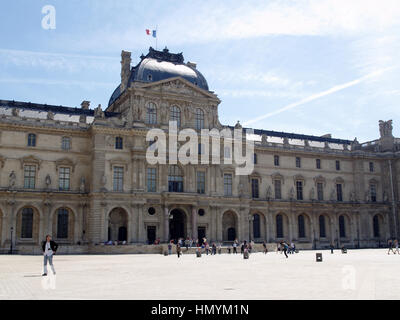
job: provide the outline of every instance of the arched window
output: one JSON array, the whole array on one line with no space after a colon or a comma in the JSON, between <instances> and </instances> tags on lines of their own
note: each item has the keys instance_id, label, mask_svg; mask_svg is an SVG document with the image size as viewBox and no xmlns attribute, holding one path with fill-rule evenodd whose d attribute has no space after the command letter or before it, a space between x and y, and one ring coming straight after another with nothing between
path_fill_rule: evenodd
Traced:
<instances>
[{"instance_id":1,"label":"arched window","mask_svg":"<svg viewBox=\"0 0 400 320\"><path fill-rule=\"evenodd\" d=\"M339 230L340 238L345 238L346 236L346 231L345 220L344 216L340 216L339 219Z\"/></svg>"},{"instance_id":2,"label":"arched window","mask_svg":"<svg viewBox=\"0 0 400 320\"><path fill-rule=\"evenodd\" d=\"M319 215L319 226L320 234L320 238L325 238L326 236L326 231L325 218L322 214L320 217Z\"/></svg>"},{"instance_id":3,"label":"arched window","mask_svg":"<svg viewBox=\"0 0 400 320\"><path fill-rule=\"evenodd\" d=\"M36 134L30 133L29 135L28 133L28 138L27 145L30 147L35 147L36 145Z\"/></svg>"},{"instance_id":4,"label":"arched window","mask_svg":"<svg viewBox=\"0 0 400 320\"><path fill-rule=\"evenodd\" d=\"M253 217L254 217L253 224L253 235L254 239L260 238L261 237L260 226L260 215L258 214L254 214Z\"/></svg>"},{"instance_id":5,"label":"arched window","mask_svg":"<svg viewBox=\"0 0 400 320\"><path fill-rule=\"evenodd\" d=\"M25 208L22 210L21 225L21 238L24 239L30 239L34 236L32 236L33 232L33 217L34 211L33 213L33 208Z\"/></svg>"},{"instance_id":6,"label":"arched window","mask_svg":"<svg viewBox=\"0 0 400 320\"><path fill-rule=\"evenodd\" d=\"M284 234L283 231L283 218L280 214L276 216L276 237L279 238L283 238Z\"/></svg>"},{"instance_id":7,"label":"arched window","mask_svg":"<svg viewBox=\"0 0 400 320\"><path fill-rule=\"evenodd\" d=\"M64 239L68 238L68 224L69 214L68 209L62 208L61 208L57 210L57 238L60 239Z\"/></svg>"},{"instance_id":8,"label":"arched window","mask_svg":"<svg viewBox=\"0 0 400 320\"><path fill-rule=\"evenodd\" d=\"M305 220L303 215L299 215L298 218L298 228L299 238L304 238L306 237L305 226Z\"/></svg>"},{"instance_id":9,"label":"arched window","mask_svg":"<svg viewBox=\"0 0 400 320\"><path fill-rule=\"evenodd\" d=\"M157 122L157 111L156 106L153 102L149 102L147 107L146 114L146 123L149 124L156 124Z\"/></svg>"},{"instance_id":10,"label":"arched window","mask_svg":"<svg viewBox=\"0 0 400 320\"><path fill-rule=\"evenodd\" d=\"M176 106L172 106L170 109L170 121L176 121L177 123L177 127L180 127L181 123L181 113L180 108Z\"/></svg>"},{"instance_id":11,"label":"arched window","mask_svg":"<svg viewBox=\"0 0 400 320\"><path fill-rule=\"evenodd\" d=\"M377 215L376 214L373 218L373 229L374 237L376 238L380 237L380 229L379 216Z\"/></svg>"},{"instance_id":12,"label":"arched window","mask_svg":"<svg viewBox=\"0 0 400 320\"><path fill-rule=\"evenodd\" d=\"M202 109L197 108L196 111L195 117L196 125L196 129L199 130L203 129L204 127L204 113Z\"/></svg>"},{"instance_id":13,"label":"arched window","mask_svg":"<svg viewBox=\"0 0 400 320\"><path fill-rule=\"evenodd\" d=\"M168 186L169 192L183 192L183 176L180 168L176 165L169 166L168 182Z\"/></svg>"}]
</instances>

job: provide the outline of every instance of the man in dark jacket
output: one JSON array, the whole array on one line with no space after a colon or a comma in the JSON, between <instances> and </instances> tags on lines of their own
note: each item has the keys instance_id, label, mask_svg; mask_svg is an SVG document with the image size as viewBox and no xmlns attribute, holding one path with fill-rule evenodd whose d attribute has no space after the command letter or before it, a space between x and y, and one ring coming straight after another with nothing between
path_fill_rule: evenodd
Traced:
<instances>
[{"instance_id":1,"label":"man in dark jacket","mask_svg":"<svg viewBox=\"0 0 400 320\"><path fill-rule=\"evenodd\" d=\"M51 268L54 275L56 274L53 264L53 255L55 255L58 247L57 243L51 240L51 236L47 234L46 239L47 240L43 242L42 247L43 252L44 256L44 272L42 276L47 276L47 262L49 262Z\"/></svg>"}]
</instances>

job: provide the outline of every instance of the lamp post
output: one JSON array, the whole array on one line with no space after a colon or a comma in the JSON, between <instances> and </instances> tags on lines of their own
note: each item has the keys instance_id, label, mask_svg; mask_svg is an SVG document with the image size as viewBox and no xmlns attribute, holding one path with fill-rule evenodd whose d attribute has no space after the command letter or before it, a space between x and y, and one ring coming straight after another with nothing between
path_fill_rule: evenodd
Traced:
<instances>
[{"instance_id":1,"label":"lamp post","mask_svg":"<svg viewBox=\"0 0 400 320\"><path fill-rule=\"evenodd\" d=\"M13 227L10 228L11 234L10 249L10 254L12 254L13 248Z\"/></svg>"},{"instance_id":2,"label":"lamp post","mask_svg":"<svg viewBox=\"0 0 400 320\"><path fill-rule=\"evenodd\" d=\"M254 217L253 215L249 215L248 217L249 221L249 244L251 241L251 222L254 221Z\"/></svg>"},{"instance_id":3,"label":"lamp post","mask_svg":"<svg viewBox=\"0 0 400 320\"><path fill-rule=\"evenodd\" d=\"M171 239L171 230L170 229L172 228L169 228L169 234L168 239L169 237L169 243ZM169 214L169 220L172 221L173 219L173 215L171 214Z\"/></svg>"}]
</instances>

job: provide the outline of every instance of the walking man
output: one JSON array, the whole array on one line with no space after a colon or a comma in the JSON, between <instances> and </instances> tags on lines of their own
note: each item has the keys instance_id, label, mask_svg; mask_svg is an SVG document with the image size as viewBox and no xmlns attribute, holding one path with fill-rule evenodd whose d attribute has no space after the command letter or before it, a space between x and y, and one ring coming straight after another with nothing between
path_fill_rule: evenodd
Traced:
<instances>
[{"instance_id":1,"label":"walking man","mask_svg":"<svg viewBox=\"0 0 400 320\"><path fill-rule=\"evenodd\" d=\"M393 241L390 239L388 242L388 246L389 250L388 251L388 256L390 253L390 251L394 253L395 255L395 252L393 248Z\"/></svg>"},{"instance_id":2,"label":"walking man","mask_svg":"<svg viewBox=\"0 0 400 320\"><path fill-rule=\"evenodd\" d=\"M176 249L178 258L180 257L181 253L181 247L179 243L176 245Z\"/></svg>"},{"instance_id":3,"label":"walking man","mask_svg":"<svg viewBox=\"0 0 400 320\"><path fill-rule=\"evenodd\" d=\"M47 276L47 263L49 262L51 268L54 275L56 274L53 264L53 255L55 255L58 247L57 243L51 240L51 236L50 235L46 235L46 241L43 242L42 247L43 252L44 256L44 272L41 276Z\"/></svg>"},{"instance_id":4,"label":"walking man","mask_svg":"<svg viewBox=\"0 0 400 320\"><path fill-rule=\"evenodd\" d=\"M233 253L236 254L237 254L237 248L238 244L236 239L233 244Z\"/></svg>"},{"instance_id":5,"label":"walking man","mask_svg":"<svg viewBox=\"0 0 400 320\"><path fill-rule=\"evenodd\" d=\"M283 248L283 252L285 255L287 259L288 257L287 252L289 248L288 243L287 245L284 241L282 244Z\"/></svg>"}]
</instances>

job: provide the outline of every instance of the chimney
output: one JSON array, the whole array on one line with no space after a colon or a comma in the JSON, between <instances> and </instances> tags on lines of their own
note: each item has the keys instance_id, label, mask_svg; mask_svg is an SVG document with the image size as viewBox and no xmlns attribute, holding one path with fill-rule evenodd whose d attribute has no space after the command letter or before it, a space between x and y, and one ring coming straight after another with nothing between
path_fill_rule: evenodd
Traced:
<instances>
[{"instance_id":1,"label":"chimney","mask_svg":"<svg viewBox=\"0 0 400 320\"><path fill-rule=\"evenodd\" d=\"M121 53L121 85L120 89L121 93L128 87L128 83L130 74L131 56L131 52L123 51Z\"/></svg>"}]
</instances>

